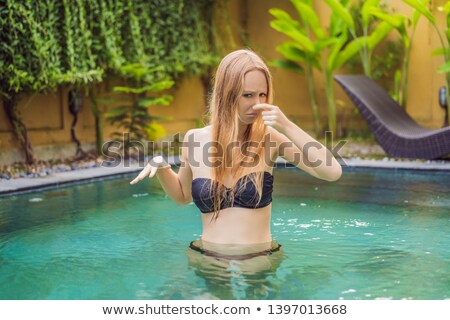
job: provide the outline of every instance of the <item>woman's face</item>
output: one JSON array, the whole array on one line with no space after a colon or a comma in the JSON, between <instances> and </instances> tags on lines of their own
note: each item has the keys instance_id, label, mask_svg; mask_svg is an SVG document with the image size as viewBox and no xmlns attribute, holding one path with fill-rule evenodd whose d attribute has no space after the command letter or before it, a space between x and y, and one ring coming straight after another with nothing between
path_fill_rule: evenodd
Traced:
<instances>
[{"instance_id":1,"label":"woman's face","mask_svg":"<svg viewBox=\"0 0 450 320\"><path fill-rule=\"evenodd\" d=\"M268 91L267 81L265 75L262 71L258 70L254 70L246 73L244 77L244 89L242 94L239 98L238 105L238 116L241 124L250 124L254 122L257 117L259 113L253 110L252 107L257 104L262 103L267 103L267 99Z\"/></svg>"}]
</instances>

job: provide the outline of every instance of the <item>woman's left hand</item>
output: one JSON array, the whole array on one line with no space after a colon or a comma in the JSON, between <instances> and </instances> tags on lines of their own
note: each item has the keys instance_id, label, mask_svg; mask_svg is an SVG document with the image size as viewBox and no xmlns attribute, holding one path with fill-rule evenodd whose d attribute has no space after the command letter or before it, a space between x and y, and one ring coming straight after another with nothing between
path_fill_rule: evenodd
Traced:
<instances>
[{"instance_id":1,"label":"woman's left hand","mask_svg":"<svg viewBox=\"0 0 450 320\"><path fill-rule=\"evenodd\" d=\"M257 104L253 106L253 110L258 111L262 111L262 117L264 124L270 126L274 128L280 132L283 133L291 121L286 117L279 107L269 104Z\"/></svg>"}]
</instances>

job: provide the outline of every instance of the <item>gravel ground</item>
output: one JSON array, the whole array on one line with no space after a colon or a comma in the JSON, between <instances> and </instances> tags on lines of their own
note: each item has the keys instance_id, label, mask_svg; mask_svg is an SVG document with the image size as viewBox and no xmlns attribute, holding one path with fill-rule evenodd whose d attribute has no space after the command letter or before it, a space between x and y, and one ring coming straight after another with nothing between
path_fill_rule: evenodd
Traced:
<instances>
[{"instance_id":1,"label":"gravel ground","mask_svg":"<svg viewBox=\"0 0 450 320\"><path fill-rule=\"evenodd\" d=\"M67 159L52 161L39 161L34 165L30 166L23 163L15 163L11 165L0 168L0 180L5 180L25 178L39 178L51 175L51 174L72 171L89 168L100 167L103 160L101 157L97 158L90 157L83 159Z\"/></svg>"}]
</instances>

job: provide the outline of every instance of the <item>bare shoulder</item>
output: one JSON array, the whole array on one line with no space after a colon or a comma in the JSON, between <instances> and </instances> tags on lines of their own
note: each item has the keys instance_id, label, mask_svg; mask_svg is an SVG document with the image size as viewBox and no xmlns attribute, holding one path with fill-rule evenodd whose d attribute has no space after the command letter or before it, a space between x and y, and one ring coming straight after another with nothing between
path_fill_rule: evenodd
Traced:
<instances>
[{"instance_id":1,"label":"bare shoulder","mask_svg":"<svg viewBox=\"0 0 450 320\"><path fill-rule=\"evenodd\" d=\"M194 141L199 142L204 141L210 137L211 131L211 126L205 126L207 127L199 128L194 128L187 131L184 137L185 142L186 141Z\"/></svg>"}]
</instances>

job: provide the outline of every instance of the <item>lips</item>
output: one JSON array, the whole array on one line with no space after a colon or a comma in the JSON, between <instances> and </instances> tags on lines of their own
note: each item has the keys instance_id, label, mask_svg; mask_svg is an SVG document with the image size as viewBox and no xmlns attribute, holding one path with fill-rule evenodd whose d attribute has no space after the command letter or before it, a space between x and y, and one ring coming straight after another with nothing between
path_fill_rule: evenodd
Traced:
<instances>
[{"instance_id":1,"label":"lips","mask_svg":"<svg viewBox=\"0 0 450 320\"><path fill-rule=\"evenodd\" d=\"M257 116L257 113L250 113L246 115L250 116L255 117Z\"/></svg>"}]
</instances>

